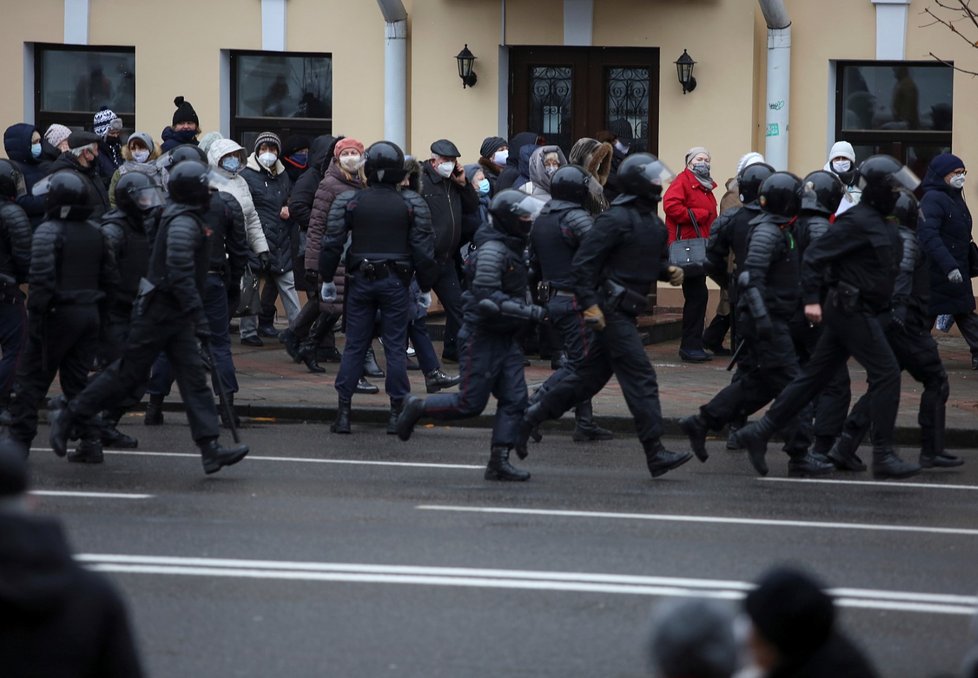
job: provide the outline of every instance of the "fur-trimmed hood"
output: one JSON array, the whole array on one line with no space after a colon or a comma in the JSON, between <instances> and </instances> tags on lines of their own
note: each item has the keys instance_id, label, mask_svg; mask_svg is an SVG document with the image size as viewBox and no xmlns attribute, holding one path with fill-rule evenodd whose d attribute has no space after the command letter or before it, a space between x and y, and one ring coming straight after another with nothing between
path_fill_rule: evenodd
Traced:
<instances>
[{"instance_id":1,"label":"fur-trimmed hood","mask_svg":"<svg viewBox=\"0 0 978 678\"><path fill-rule=\"evenodd\" d=\"M614 149L612 145L606 142L600 142L595 139L586 137L578 140L571 149L569 157L570 163L583 167L595 178L602 187L606 184L611 172Z\"/></svg>"}]
</instances>

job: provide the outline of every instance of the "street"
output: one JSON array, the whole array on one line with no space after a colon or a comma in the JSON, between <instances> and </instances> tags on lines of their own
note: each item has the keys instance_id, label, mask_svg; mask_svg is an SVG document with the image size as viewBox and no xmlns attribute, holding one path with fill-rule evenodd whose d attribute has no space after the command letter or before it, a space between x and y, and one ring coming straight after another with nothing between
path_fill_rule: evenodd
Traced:
<instances>
[{"instance_id":1,"label":"street","mask_svg":"<svg viewBox=\"0 0 978 678\"><path fill-rule=\"evenodd\" d=\"M126 594L146 668L151 676L648 676L643 646L651 608L663 596L698 594L737 601L764 569L778 562L802 563L835 589L841 623L886 676L929 676L956 669L970 642L969 629L978 591L978 458L968 449L964 470L925 472L907 482L875 483L868 474L837 474L820 481L786 479L786 457L774 443L769 447L770 477L757 478L742 452L727 452L722 440L710 440L708 463L692 462L653 482L636 439L628 433L608 443L576 444L565 430L544 429L545 439L518 466L534 473L529 483L499 484L482 480L490 433L484 429L419 426L410 442L402 443L378 426L354 422L353 436L331 435L326 424L250 423L241 433L253 452L241 464L205 478L182 415L168 412L166 426L147 429L136 414L124 419L120 429L139 438L139 450L107 451L104 466L70 465L47 449L47 428L42 426L30 457L37 512L61 517L80 560L110 576ZM685 440L672 439L671 449L689 449Z\"/></svg>"}]
</instances>

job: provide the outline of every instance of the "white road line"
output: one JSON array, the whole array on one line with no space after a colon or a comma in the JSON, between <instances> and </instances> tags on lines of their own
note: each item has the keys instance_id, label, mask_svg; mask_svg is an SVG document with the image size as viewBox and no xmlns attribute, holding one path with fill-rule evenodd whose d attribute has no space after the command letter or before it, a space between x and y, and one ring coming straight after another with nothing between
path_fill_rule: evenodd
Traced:
<instances>
[{"instance_id":1,"label":"white road line","mask_svg":"<svg viewBox=\"0 0 978 678\"><path fill-rule=\"evenodd\" d=\"M701 516L666 514L652 514L535 509L521 508L451 506L439 505L417 505L418 510L485 513L494 514L530 515L573 518L631 520L717 524L724 524L825 529L903 532L968 536L978 536L978 529L953 528L898 525L787 520L739 518L716 516Z\"/></svg>"},{"instance_id":2,"label":"white road line","mask_svg":"<svg viewBox=\"0 0 978 678\"><path fill-rule=\"evenodd\" d=\"M706 597L733 600L741 599L754 586L748 582L706 579L565 572L363 564L196 558L110 554L79 554L75 559L91 568L104 572L327 582L397 584L590 593L606 593L651 596ZM978 604L978 597L866 589L830 589L838 604L845 607L940 614L973 615Z\"/></svg>"},{"instance_id":3,"label":"white road line","mask_svg":"<svg viewBox=\"0 0 978 678\"><path fill-rule=\"evenodd\" d=\"M756 480L764 482L779 482L811 484L873 486L895 488L955 490L978 491L978 485L943 484L929 483L881 481L829 479L799 478L763 477Z\"/></svg>"},{"instance_id":4,"label":"white road line","mask_svg":"<svg viewBox=\"0 0 978 678\"><path fill-rule=\"evenodd\" d=\"M73 491L56 491L34 490L28 493L35 496L68 497L89 498L122 499L127 499L134 500L151 498L155 495L149 494L142 494L99 492Z\"/></svg>"}]
</instances>

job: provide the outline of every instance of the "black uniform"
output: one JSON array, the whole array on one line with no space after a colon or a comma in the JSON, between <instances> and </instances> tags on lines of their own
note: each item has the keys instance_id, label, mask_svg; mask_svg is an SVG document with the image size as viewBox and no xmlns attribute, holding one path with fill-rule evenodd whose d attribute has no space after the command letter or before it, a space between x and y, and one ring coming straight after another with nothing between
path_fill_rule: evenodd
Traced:
<instances>
[{"instance_id":1,"label":"black uniform","mask_svg":"<svg viewBox=\"0 0 978 678\"><path fill-rule=\"evenodd\" d=\"M17 364L26 339L27 323L24 302L25 296L19 288L20 284L27 282L30 264L32 231L30 221L24 209L11 200L4 200L0 205L0 354L0 411L6 407L12 387Z\"/></svg>"}]
</instances>

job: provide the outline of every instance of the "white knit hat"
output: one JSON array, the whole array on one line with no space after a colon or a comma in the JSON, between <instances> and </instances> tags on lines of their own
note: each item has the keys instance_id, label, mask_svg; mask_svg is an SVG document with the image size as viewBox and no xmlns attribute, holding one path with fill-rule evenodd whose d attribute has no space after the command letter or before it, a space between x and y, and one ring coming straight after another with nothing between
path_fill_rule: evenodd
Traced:
<instances>
[{"instance_id":1,"label":"white knit hat","mask_svg":"<svg viewBox=\"0 0 978 678\"><path fill-rule=\"evenodd\" d=\"M831 148L828 157L829 161L838 157L845 157L854 163L857 158L852 145L846 141L836 141Z\"/></svg>"},{"instance_id":2,"label":"white knit hat","mask_svg":"<svg viewBox=\"0 0 978 678\"><path fill-rule=\"evenodd\" d=\"M71 130L66 126L55 123L49 126L44 135L44 136L48 143L57 148L59 144L67 140L71 133Z\"/></svg>"},{"instance_id":3,"label":"white knit hat","mask_svg":"<svg viewBox=\"0 0 978 678\"><path fill-rule=\"evenodd\" d=\"M743 155L738 163L735 175L739 176L745 168L751 165L765 162L764 155L753 151Z\"/></svg>"}]
</instances>

